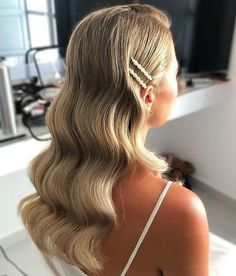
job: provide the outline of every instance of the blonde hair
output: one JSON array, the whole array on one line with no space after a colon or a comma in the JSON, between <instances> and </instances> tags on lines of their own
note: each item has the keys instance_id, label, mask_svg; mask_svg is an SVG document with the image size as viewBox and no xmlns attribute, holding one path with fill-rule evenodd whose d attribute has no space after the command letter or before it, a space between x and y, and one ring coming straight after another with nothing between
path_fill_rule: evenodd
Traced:
<instances>
[{"instance_id":1,"label":"blonde hair","mask_svg":"<svg viewBox=\"0 0 236 276\"><path fill-rule=\"evenodd\" d=\"M32 160L28 170L29 177L37 192L21 200L19 207L19 211L26 228L38 248L45 254L53 255L92 274L101 271L105 259L100 250L102 240L109 230L118 225L118 219L112 197L113 187L126 175L133 171L137 164L144 166L158 174L168 171L168 165L163 159L146 149L142 137L142 132L148 116L148 112L139 96L140 90L140 84L130 73L130 67L138 75L145 79L146 85L160 83L169 67L172 57L171 53L172 39L169 20L163 12L148 5L133 4L116 6L95 11L86 16L75 28L70 39L66 57L67 69L65 81L61 91L51 105L46 116L46 122L52 137L50 146ZM143 76L139 68L131 60L132 56L154 78L151 80Z\"/></svg>"}]
</instances>

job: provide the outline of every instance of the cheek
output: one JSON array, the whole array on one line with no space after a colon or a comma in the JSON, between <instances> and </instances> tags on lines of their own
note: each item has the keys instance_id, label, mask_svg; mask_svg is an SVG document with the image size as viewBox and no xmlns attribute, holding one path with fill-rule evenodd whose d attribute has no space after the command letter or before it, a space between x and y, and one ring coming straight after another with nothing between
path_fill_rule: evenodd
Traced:
<instances>
[{"instance_id":1,"label":"cheek","mask_svg":"<svg viewBox=\"0 0 236 276\"><path fill-rule=\"evenodd\" d=\"M173 104L174 104L178 94L178 86L176 78L173 78L170 82L169 80L168 86L166 88L165 98L166 108L168 109L172 109Z\"/></svg>"},{"instance_id":2,"label":"cheek","mask_svg":"<svg viewBox=\"0 0 236 276\"><path fill-rule=\"evenodd\" d=\"M168 84L170 85L167 86L161 91L160 92L155 105L152 111L152 117L151 115L152 121L152 125L155 126L160 126L164 124L167 121L177 97L177 83L176 81L174 82Z\"/></svg>"},{"instance_id":3,"label":"cheek","mask_svg":"<svg viewBox=\"0 0 236 276\"><path fill-rule=\"evenodd\" d=\"M178 93L178 85L176 77L175 79L174 77L170 83L169 81L169 91L171 95L172 93L172 96L176 98Z\"/></svg>"},{"instance_id":4,"label":"cheek","mask_svg":"<svg viewBox=\"0 0 236 276\"><path fill-rule=\"evenodd\" d=\"M173 108L173 106L175 103L177 97L178 91L177 81L173 82L172 81L171 87L170 85L168 93L166 93L167 98L166 99L166 110L167 108L166 112L168 113L167 116L168 117L171 112Z\"/></svg>"},{"instance_id":5,"label":"cheek","mask_svg":"<svg viewBox=\"0 0 236 276\"><path fill-rule=\"evenodd\" d=\"M172 106L173 102L176 100L178 91L177 81L175 80L173 80L167 84L169 85L163 90L162 97L162 101L159 103L162 105L167 109Z\"/></svg>"}]
</instances>

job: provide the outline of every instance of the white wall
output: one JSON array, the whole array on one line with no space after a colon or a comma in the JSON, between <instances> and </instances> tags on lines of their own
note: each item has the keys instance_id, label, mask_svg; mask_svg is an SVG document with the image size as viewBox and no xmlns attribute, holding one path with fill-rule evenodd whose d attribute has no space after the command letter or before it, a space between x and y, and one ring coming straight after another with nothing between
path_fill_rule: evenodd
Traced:
<instances>
[{"instance_id":1,"label":"white wall","mask_svg":"<svg viewBox=\"0 0 236 276\"><path fill-rule=\"evenodd\" d=\"M147 136L147 145L157 153L169 152L174 154L181 159L189 161L194 164L196 171L192 176L200 181L224 193L230 197L236 200L236 83L222 84L221 95L225 95L225 100L217 104L191 114L167 122L163 127L156 129L152 129Z\"/></svg>"}]
</instances>

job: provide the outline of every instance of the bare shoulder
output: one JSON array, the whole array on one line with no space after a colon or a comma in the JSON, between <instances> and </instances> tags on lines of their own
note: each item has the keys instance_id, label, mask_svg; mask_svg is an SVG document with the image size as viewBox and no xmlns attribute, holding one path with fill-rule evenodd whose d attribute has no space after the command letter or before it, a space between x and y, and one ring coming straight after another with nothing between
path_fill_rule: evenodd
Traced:
<instances>
[{"instance_id":1,"label":"bare shoulder","mask_svg":"<svg viewBox=\"0 0 236 276\"><path fill-rule=\"evenodd\" d=\"M173 183L168 195L166 199L166 207L168 211L173 211L170 213L177 215L178 215L178 219L182 219L187 222L191 222L192 219L194 221L200 219L206 220L206 212L205 207L202 201L197 194L196 194L190 190L182 186L177 183Z\"/></svg>"},{"instance_id":2,"label":"bare shoulder","mask_svg":"<svg viewBox=\"0 0 236 276\"><path fill-rule=\"evenodd\" d=\"M197 275L208 276L209 233L208 223L206 211L203 203L199 197L193 192L183 187L177 183L173 183L170 188L163 202L152 227L152 238L157 247L161 248L161 255L157 254L159 263L165 275L177 275L185 276ZM160 256L162 257L160 261Z\"/></svg>"}]
</instances>

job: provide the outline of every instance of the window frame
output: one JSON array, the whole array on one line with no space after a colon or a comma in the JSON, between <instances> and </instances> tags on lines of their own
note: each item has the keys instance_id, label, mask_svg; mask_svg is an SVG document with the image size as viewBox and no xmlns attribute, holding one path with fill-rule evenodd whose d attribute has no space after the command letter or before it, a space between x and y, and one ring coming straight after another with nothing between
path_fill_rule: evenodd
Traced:
<instances>
[{"instance_id":1,"label":"window frame","mask_svg":"<svg viewBox=\"0 0 236 276\"><path fill-rule=\"evenodd\" d=\"M25 8L26 21L28 37L29 37L29 48L32 48L32 41L30 32L29 15L33 15L46 16L48 21L48 25L49 29L48 28L49 33L50 45L46 45L44 46L56 45L58 40L57 37L56 29L54 25L54 23L56 20L55 9L55 5L54 0L45 0L47 5L47 10L46 12L40 11L36 11L30 10L27 6L27 2L28 1L24 0Z\"/></svg>"}]
</instances>

